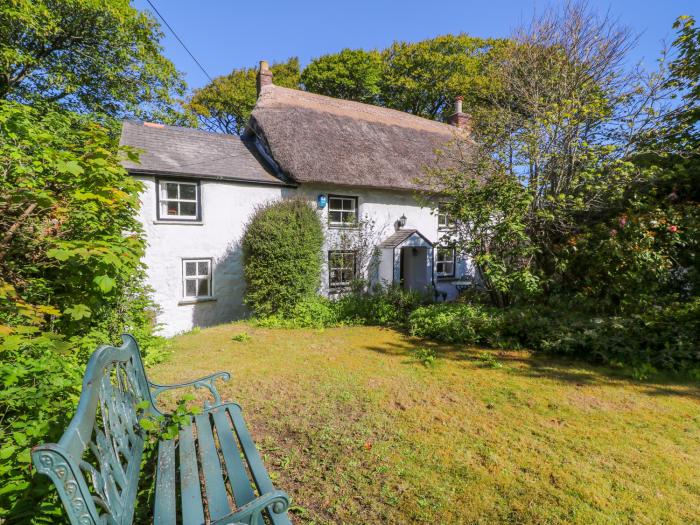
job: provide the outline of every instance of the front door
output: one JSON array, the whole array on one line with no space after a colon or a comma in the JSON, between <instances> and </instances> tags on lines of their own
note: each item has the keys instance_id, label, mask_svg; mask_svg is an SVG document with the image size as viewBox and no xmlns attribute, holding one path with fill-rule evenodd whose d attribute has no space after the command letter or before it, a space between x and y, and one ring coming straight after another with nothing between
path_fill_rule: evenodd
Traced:
<instances>
[{"instance_id":1,"label":"front door","mask_svg":"<svg viewBox=\"0 0 700 525\"><path fill-rule=\"evenodd\" d=\"M428 248L424 247L406 247L401 249L400 262L400 277L403 289L412 290L424 291L431 281L431 272L430 263L428 255Z\"/></svg>"}]
</instances>

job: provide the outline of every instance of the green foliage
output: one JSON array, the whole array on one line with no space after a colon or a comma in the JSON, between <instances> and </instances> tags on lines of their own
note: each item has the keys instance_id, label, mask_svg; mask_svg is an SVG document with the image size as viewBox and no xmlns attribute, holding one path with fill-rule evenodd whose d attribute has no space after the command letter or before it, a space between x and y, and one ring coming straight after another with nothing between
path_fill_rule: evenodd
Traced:
<instances>
[{"instance_id":1,"label":"green foliage","mask_svg":"<svg viewBox=\"0 0 700 525\"><path fill-rule=\"evenodd\" d=\"M483 367L495 369L499 369L503 367L503 365L492 353L488 352L483 352L476 358L479 360Z\"/></svg>"},{"instance_id":2,"label":"green foliage","mask_svg":"<svg viewBox=\"0 0 700 525\"><path fill-rule=\"evenodd\" d=\"M377 325L382 326L403 326L411 312L420 305L429 303L433 299L429 295L415 291L407 291L398 286L387 286L377 285L371 291L366 291L361 283L356 283L353 291L337 299L336 304L339 318L349 324Z\"/></svg>"},{"instance_id":3,"label":"green foliage","mask_svg":"<svg viewBox=\"0 0 700 525\"><path fill-rule=\"evenodd\" d=\"M268 316L274 314L288 314L300 301L313 297L317 290L321 272L321 251L324 239L323 230L318 214L308 202L298 199L273 202L258 208L246 226L242 243L244 258L244 270L247 284L246 302L258 316Z\"/></svg>"},{"instance_id":4,"label":"green foliage","mask_svg":"<svg viewBox=\"0 0 700 525\"><path fill-rule=\"evenodd\" d=\"M238 342L244 342L242 343L248 342L252 339L250 335L246 332L242 332L232 337L232 340Z\"/></svg>"},{"instance_id":5,"label":"green foliage","mask_svg":"<svg viewBox=\"0 0 700 525\"><path fill-rule=\"evenodd\" d=\"M269 316L257 317L256 322L259 326L283 328L322 328L345 325L404 326L410 313L419 306L429 303L432 298L415 291L406 291L397 286L377 286L370 292L365 289L364 283L357 282L352 291L335 299L329 299L315 295L300 301L288 310Z\"/></svg>"},{"instance_id":6,"label":"green foliage","mask_svg":"<svg viewBox=\"0 0 700 525\"><path fill-rule=\"evenodd\" d=\"M132 116L155 119L172 119L172 105L174 98L184 93L184 84L173 64L163 56L160 41L163 36L158 23L149 13L139 11L127 0L7 0L0 11L0 93L0 99L11 99L29 102L49 100L74 110L96 112L119 117Z\"/></svg>"},{"instance_id":7,"label":"green foliage","mask_svg":"<svg viewBox=\"0 0 700 525\"><path fill-rule=\"evenodd\" d=\"M378 104L380 91L379 84L383 69L382 56L378 51L372 51L344 49L338 53L325 55L312 60L301 74L301 82L306 90L332 97L374 104Z\"/></svg>"},{"instance_id":8,"label":"green foliage","mask_svg":"<svg viewBox=\"0 0 700 525\"><path fill-rule=\"evenodd\" d=\"M108 342L116 343L119 333L130 330L139 340L150 363L159 358L160 340L152 335L153 305L142 282L143 270L140 260L144 245L136 215L140 186L120 165L122 155L111 131L84 117L46 105L31 107L12 102L0 101L0 230L5 232L0 240L0 409L0 449L15 451L0 458L0 520L56 523L62 514L56 503L55 493L46 483L33 477L28 461L30 446L59 438L75 410L87 359L97 346Z\"/></svg>"},{"instance_id":9,"label":"green foliage","mask_svg":"<svg viewBox=\"0 0 700 525\"><path fill-rule=\"evenodd\" d=\"M686 303L676 303L661 307L651 308L643 313L624 316L597 316L580 304L554 303L550 305L529 305L501 309L465 304L438 304L419 308L408 318L411 334L451 343L480 344L495 347L524 347L539 351L568 355L614 366L629 367L633 371L657 369L683 372L700 368L700 357L697 353L697 335L700 331L700 301L695 299Z\"/></svg>"},{"instance_id":10,"label":"green foliage","mask_svg":"<svg viewBox=\"0 0 700 525\"><path fill-rule=\"evenodd\" d=\"M24 300L34 304L50 305L64 314L52 319L53 328L66 334L83 333L88 319L90 326L100 326L114 336L119 334L114 311L124 312L128 301L140 292L133 289L134 277L142 273L141 258L144 247L140 225L135 216L141 183L130 177L120 163L126 152L119 150L114 137L107 128L94 124L86 117L50 108L36 108L9 102L0 102L0 169L5 175L0 181L0 229L7 232L0 241L0 266L4 281L13 286Z\"/></svg>"},{"instance_id":11,"label":"green foliage","mask_svg":"<svg viewBox=\"0 0 700 525\"><path fill-rule=\"evenodd\" d=\"M469 111L482 105L486 99L485 94L493 88L492 80L486 75L491 50L503 46L503 41L492 39L484 39L461 34L441 36L414 43L396 42L383 52L384 68L380 83L382 105L428 118L435 119L446 117L453 112L453 104L456 96L463 96L465 110Z\"/></svg>"},{"instance_id":12,"label":"green foliage","mask_svg":"<svg viewBox=\"0 0 700 525\"><path fill-rule=\"evenodd\" d=\"M697 124L700 119L700 69L700 28L696 26L696 21L694 17L685 15L678 18L673 27L679 31L673 46L679 53L670 66L672 75L668 81L669 87L682 93L684 103L674 110L667 122L675 133L671 136L674 143L691 148L697 147L700 142L700 129Z\"/></svg>"},{"instance_id":13,"label":"green foliage","mask_svg":"<svg viewBox=\"0 0 700 525\"><path fill-rule=\"evenodd\" d=\"M383 51L345 50L314 59L303 71L301 77L304 88L319 94L379 105L433 119L441 119L452 113L455 96L464 96L467 111L485 103L485 94L494 88L487 74L491 52L505 45L503 41L494 39L483 39L461 34L441 36L413 43L407 42L396 42Z\"/></svg>"},{"instance_id":14,"label":"green foliage","mask_svg":"<svg viewBox=\"0 0 700 525\"><path fill-rule=\"evenodd\" d=\"M494 308L468 304L459 304L441 303L418 308L409 316L408 325L412 335L430 338L450 343L477 344L489 345L495 341L495 336L499 328L498 310Z\"/></svg>"},{"instance_id":15,"label":"green foliage","mask_svg":"<svg viewBox=\"0 0 700 525\"><path fill-rule=\"evenodd\" d=\"M337 307L336 302L319 296L315 295L301 300L288 310L265 317L260 317L255 321L258 326L274 328L311 328L320 329L335 326L342 324L338 316Z\"/></svg>"},{"instance_id":16,"label":"green foliage","mask_svg":"<svg viewBox=\"0 0 700 525\"><path fill-rule=\"evenodd\" d=\"M431 367L435 364L436 356L434 349L427 347L420 347L415 350L415 354L416 360L423 364L423 365L427 367Z\"/></svg>"},{"instance_id":17,"label":"green foliage","mask_svg":"<svg viewBox=\"0 0 700 525\"><path fill-rule=\"evenodd\" d=\"M165 415L148 413L139 419L139 424L148 434L152 440L171 439L175 439L179 434L181 428L192 423L192 417L202 413L202 407L190 404L195 398L194 394L189 393L184 395L177 401L175 409ZM136 406L137 410L144 410L148 409L150 405L150 401L146 400L140 403Z\"/></svg>"},{"instance_id":18,"label":"green foliage","mask_svg":"<svg viewBox=\"0 0 700 525\"><path fill-rule=\"evenodd\" d=\"M256 78L257 74L257 67L235 69L227 75L218 77L202 88L195 90L185 105L186 110L193 114L201 126L211 131L240 135L244 130L257 98ZM299 59L294 57L282 63L275 63L270 67L276 85L285 87L298 88L300 82Z\"/></svg>"}]
</instances>

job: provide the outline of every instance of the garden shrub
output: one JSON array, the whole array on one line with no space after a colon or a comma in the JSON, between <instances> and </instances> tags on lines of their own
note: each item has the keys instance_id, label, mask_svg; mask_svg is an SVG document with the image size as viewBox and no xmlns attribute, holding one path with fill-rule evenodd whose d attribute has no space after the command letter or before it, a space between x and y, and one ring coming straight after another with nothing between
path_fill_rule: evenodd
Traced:
<instances>
[{"instance_id":1,"label":"garden shrub","mask_svg":"<svg viewBox=\"0 0 700 525\"><path fill-rule=\"evenodd\" d=\"M57 523L65 520L54 489L30 468L30 447L58 439L74 414L87 359L99 344L120 344L118 335L126 330L134 334L142 346L148 363L159 357L162 340L153 335L154 306L143 283L142 256L145 244L136 214L141 183L129 175L120 163L125 153L134 159L134 154L119 149L114 131L84 115L77 115L50 105L37 104L33 107L0 100L0 230L7 232L0 242L0 428L0 523Z\"/></svg>"},{"instance_id":2,"label":"garden shrub","mask_svg":"<svg viewBox=\"0 0 700 525\"><path fill-rule=\"evenodd\" d=\"M361 283L357 283L352 292L340 297L337 301L338 316L347 324L358 324L388 326L404 326L411 312L421 305L429 303L432 299L427 294L416 291L407 291L398 286L392 286L376 285L371 291L365 290Z\"/></svg>"},{"instance_id":3,"label":"garden shrub","mask_svg":"<svg viewBox=\"0 0 700 525\"><path fill-rule=\"evenodd\" d=\"M316 294L319 284L322 264L321 253L324 238L322 225L316 212L308 202L298 199L271 202L258 208L246 226L243 238L244 270L247 283L246 302L253 310L255 314L262 317L290 312L300 301L311 298Z\"/></svg>"},{"instance_id":4,"label":"garden shrub","mask_svg":"<svg viewBox=\"0 0 700 525\"><path fill-rule=\"evenodd\" d=\"M409 328L412 334L450 343L481 344L496 347L525 347L533 350L582 358L595 362L637 370L700 371L700 353L697 346L697 339L700 332L700 298L686 303L677 303L651 308L642 313L623 316L597 315L559 305L526 305L500 309L468 304L439 304L417 308L409 318Z\"/></svg>"},{"instance_id":5,"label":"garden shrub","mask_svg":"<svg viewBox=\"0 0 700 525\"><path fill-rule=\"evenodd\" d=\"M283 313L278 313L265 317L257 318L255 322L258 326L276 328L324 328L334 326L341 324L337 306L333 301L319 296L313 296L301 300Z\"/></svg>"},{"instance_id":6,"label":"garden shrub","mask_svg":"<svg viewBox=\"0 0 700 525\"><path fill-rule=\"evenodd\" d=\"M430 338L449 343L480 344L495 344L498 340L498 335L501 321L498 309L479 305L462 303L442 303L418 308L409 316L408 325L412 335Z\"/></svg>"}]
</instances>

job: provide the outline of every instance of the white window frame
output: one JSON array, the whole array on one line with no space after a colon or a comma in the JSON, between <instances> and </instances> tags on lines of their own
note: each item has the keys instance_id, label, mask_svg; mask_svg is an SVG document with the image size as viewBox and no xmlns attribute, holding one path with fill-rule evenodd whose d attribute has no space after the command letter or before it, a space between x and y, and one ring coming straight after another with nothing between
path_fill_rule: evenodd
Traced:
<instances>
[{"instance_id":1,"label":"white window frame","mask_svg":"<svg viewBox=\"0 0 700 525\"><path fill-rule=\"evenodd\" d=\"M354 250L328 250L328 280L330 288L346 288L351 285L352 281L356 276L357 272L357 252ZM333 281L333 272L335 271L346 272L351 271L352 279L345 281ZM332 266L333 257L337 255L343 255L343 266ZM345 255L352 255L352 267L345 265Z\"/></svg>"},{"instance_id":2,"label":"white window frame","mask_svg":"<svg viewBox=\"0 0 700 525\"><path fill-rule=\"evenodd\" d=\"M200 184L196 181L185 181L158 179L158 219L168 221L197 221L201 219L200 198ZM194 199L184 199L180 197L181 186L194 186L195 190L195 195ZM194 215L183 215L179 213L180 209L180 203L194 203L195 207L195 211ZM167 198L167 184L176 184L178 187L178 198ZM170 215L167 213L168 205L174 202L178 204L178 215Z\"/></svg>"},{"instance_id":3,"label":"white window frame","mask_svg":"<svg viewBox=\"0 0 700 525\"><path fill-rule=\"evenodd\" d=\"M328 197L328 222L331 227L338 228L346 227L351 228L357 227L358 223L359 209L359 200L357 196L337 195L330 194ZM352 209L343 209L342 204L340 209L336 208L332 208L332 200L340 200L343 202L352 202ZM337 212L341 214L341 222L331 220L331 212ZM352 221L345 221L343 217L352 213L354 217Z\"/></svg>"},{"instance_id":4,"label":"white window frame","mask_svg":"<svg viewBox=\"0 0 700 525\"><path fill-rule=\"evenodd\" d=\"M193 300L209 299L213 297L212 258L182 258L182 296L184 300ZM197 291L196 295L187 295L187 281L195 281ZM207 289L208 293L205 295L199 295L199 281L204 280L205 278L207 282ZM188 263L195 263L195 275L187 275L186 267ZM207 271L204 273L200 272L200 263L206 263Z\"/></svg>"},{"instance_id":5,"label":"white window frame","mask_svg":"<svg viewBox=\"0 0 700 525\"><path fill-rule=\"evenodd\" d=\"M456 274L456 251L454 247L448 246L440 246L436 248L435 260L436 262L436 274L438 278L453 278ZM451 259L440 259L440 252L451 251ZM449 272L445 270L445 266L452 268Z\"/></svg>"},{"instance_id":6,"label":"white window frame","mask_svg":"<svg viewBox=\"0 0 700 525\"><path fill-rule=\"evenodd\" d=\"M453 221L450 220L449 213L444 210L444 205L438 205L437 214L438 230L449 230L453 229L455 225Z\"/></svg>"}]
</instances>

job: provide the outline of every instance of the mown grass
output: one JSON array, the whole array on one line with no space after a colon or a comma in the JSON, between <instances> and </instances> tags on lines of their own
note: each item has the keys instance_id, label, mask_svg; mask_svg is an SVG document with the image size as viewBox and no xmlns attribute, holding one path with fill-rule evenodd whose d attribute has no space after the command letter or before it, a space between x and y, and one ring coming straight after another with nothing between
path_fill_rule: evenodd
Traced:
<instances>
[{"instance_id":1,"label":"mown grass","mask_svg":"<svg viewBox=\"0 0 700 525\"><path fill-rule=\"evenodd\" d=\"M683 524L700 522L700 390L694 385L640 383L614 376L604 369L533 355L524 351L495 351L431 344L385 328L351 327L318 331L264 329L238 322L174 338L171 358L149 370L157 382L175 382L218 370L230 370L234 378L223 385L224 397L240 402L275 484L292 495L294 523L321 523L608 524Z\"/></svg>"}]
</instances>

